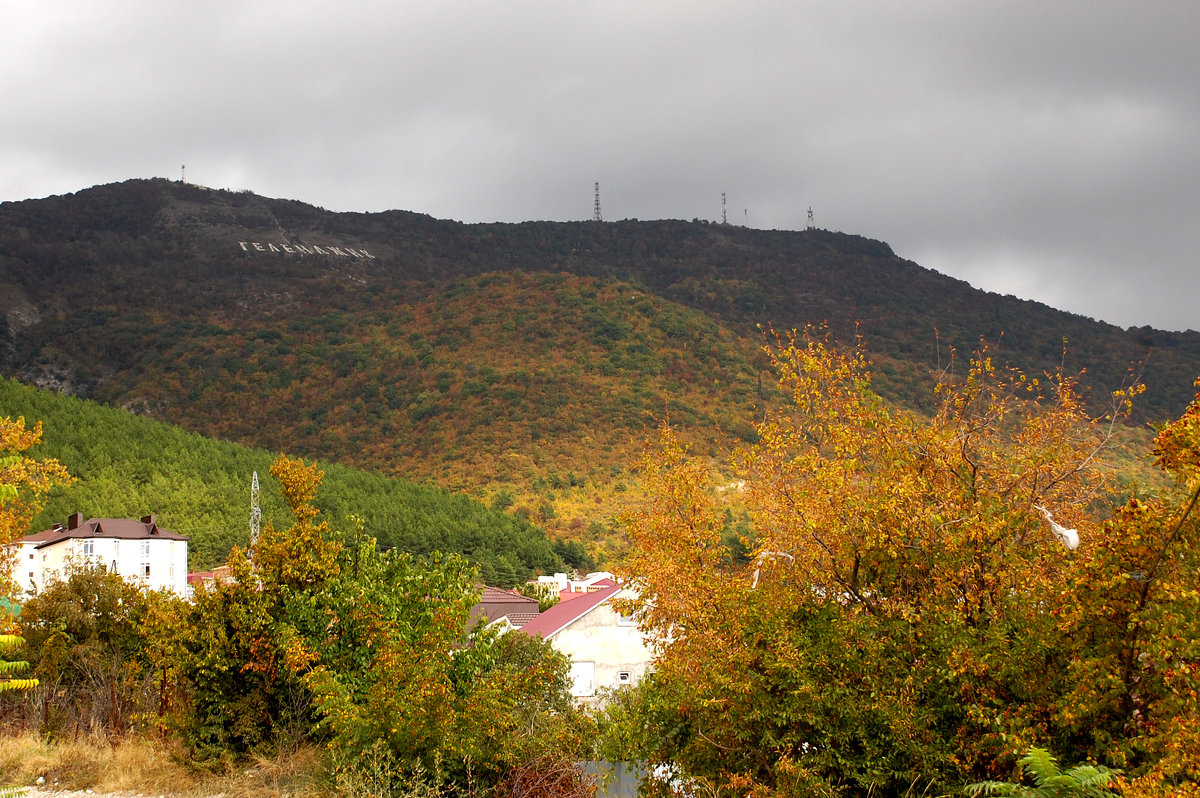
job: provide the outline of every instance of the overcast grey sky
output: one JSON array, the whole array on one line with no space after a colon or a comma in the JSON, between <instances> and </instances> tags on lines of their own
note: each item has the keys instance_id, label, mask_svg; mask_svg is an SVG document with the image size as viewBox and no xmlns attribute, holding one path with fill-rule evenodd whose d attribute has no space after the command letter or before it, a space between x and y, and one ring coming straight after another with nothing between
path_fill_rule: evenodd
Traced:
<instances>
[{"instance_id":1,"label":"overcast grey sky","mask_svg":"<svg viewBox=\"0 0 1200 798\"><path fill-rule=\"evenodd\" d=\"M179 177L183 163L190 182L300 200L335 210L411 210L463 221L578 220L592 218L594 181L599 181L605 219L720 218L723 191L730 223L802 230L811 205L817 226L882 239L903 257L989 290L1020 296L1119 325L1200 330L1200 273L1193 236L1200 214L1200 5L1196 0L937 2L826 0L819 2L384 2L95 0L0 0L0 201L46 196L135 177Z\"/></svg>"}]
</instances>

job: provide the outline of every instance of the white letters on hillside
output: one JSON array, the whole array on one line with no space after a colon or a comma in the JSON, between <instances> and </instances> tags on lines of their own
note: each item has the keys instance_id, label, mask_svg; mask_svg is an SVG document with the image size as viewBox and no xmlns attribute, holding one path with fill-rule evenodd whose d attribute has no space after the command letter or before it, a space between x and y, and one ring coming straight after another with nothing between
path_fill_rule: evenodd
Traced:
<instances>
[{"instance_id":1,"label":"white letters on hillside","mask_svg":"<svg viewBox=\"0 0 1200 798\"><path fill-rule=\"evenodd\" d=\"M269 252L307 255L319 255L375 259L374 255L362 248L336 247L327 245L323 247L315 245L308 246L297 244L280 244L239 241L238 244L243 252Z\"/></svg>"}]
</instances>

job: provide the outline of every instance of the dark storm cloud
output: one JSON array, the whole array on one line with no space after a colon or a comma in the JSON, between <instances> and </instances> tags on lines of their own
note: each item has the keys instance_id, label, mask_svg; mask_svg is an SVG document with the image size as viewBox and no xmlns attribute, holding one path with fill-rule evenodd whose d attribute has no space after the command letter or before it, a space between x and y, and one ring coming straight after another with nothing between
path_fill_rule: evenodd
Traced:
<instances>
[{"instance_id":1,"label":"dark storm cloud","mask_svg":"<svg viewBox=\"0 0 1200 798\"><path fill-rule=\"evenodd\" d=\"M605 218L720 218L720 192L727 192L729 221L762 227L801 228L811 204L818 225L887 240L903 257L988 288L1124 325L1200 328L1193 298L1200 288L1188 230L1200 211L1197 96L1199 7L1186 2L896 3L878 1L836 3L391 3L231 2L200 5L148 2L1 4L0 79L9 113L0 133L1 200L40 196L133 177L186 175L195 182L293 198L340 210L408 209L466 221L590 218L593 181L600 180Z\"/></svg>"}]
</instances>

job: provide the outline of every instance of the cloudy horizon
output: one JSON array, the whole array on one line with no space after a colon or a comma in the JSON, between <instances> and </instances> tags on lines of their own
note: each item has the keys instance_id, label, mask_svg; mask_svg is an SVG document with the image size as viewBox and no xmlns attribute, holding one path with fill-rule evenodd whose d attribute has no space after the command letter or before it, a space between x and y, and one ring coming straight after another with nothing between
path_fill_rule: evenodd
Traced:
<instances>
[{"instance_id":1,"label":"cloudy horizon","mask_svg":"<svg viewBox=\"0 0 1200 798\"><path fill-rule=\"evenodd\" d=\"M21 3L1 0L0 77L10 121L0 130L0 202L41 197L139 177L179 178L184 164L188 182L298 200L338 211L408 210L466 222L590 219L597 180L605 219L720 219L723 192L730 224L803 230L811 206L816 226L886 241L900 256L975 285L1119 325L1200 330L1200 277L1188 231L1200 212L1200 94L1194 88L1200 69L1200 4L1077 0L1059 2L781 3L408 3L221 2L199 5L134 1Z\"/></svg>"}]
</instances>

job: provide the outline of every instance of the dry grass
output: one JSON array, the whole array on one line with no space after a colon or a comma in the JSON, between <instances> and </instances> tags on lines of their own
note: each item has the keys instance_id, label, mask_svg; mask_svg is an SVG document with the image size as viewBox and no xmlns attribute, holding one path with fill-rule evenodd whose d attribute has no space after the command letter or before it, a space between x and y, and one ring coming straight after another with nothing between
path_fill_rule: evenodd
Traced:
<instances>
[{"instance_id":1,"label":"dry grass","mask_svg":"<svg viewBox=\"0 0 1200 798\"><path fill-rule=\"evenodd\" d=\"M32 735L0 736L0 784L33 785L40 776L46 789L184 796L205 796L222 795L226 798L323 798L328 795L321 752L310 746L280 753L273 758L257 758L228 768L219 774L188 767L176 743L132 736L113 743L101 738L67 742L50 742Z\"/></svg>"}]
</instances>

